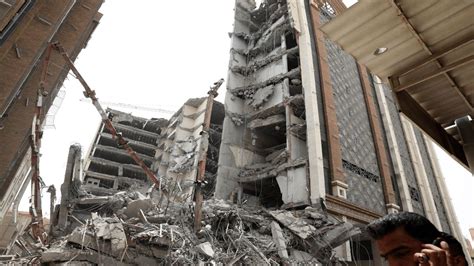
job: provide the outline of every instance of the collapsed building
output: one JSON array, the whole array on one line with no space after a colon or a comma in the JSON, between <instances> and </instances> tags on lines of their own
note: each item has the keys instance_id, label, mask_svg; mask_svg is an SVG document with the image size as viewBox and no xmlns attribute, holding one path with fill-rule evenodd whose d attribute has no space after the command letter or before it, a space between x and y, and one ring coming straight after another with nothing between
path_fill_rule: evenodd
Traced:
<instances>
[{"instance_id":1,"label":"collapsed building","mask_svg":"<svg viewBox=\"0 0 474 266\"><path fill-rule=\"evenodd\" d=\"M160 179L160 186L152 185L144 172L115 141L111 132L101 125L85 160L81 162L81 148L74 145L70 149L60 203L51 214L50 245L37 247L27 230L15 238L11 261L51 264L73 263L82 265L107 264L129 265L214 263L265 264L305 263L325 265L343 263L347 265L382 264L373 244L360 228L384 214L401 211L414 211L427 217L441 230L461 237L455 215L430 141L399 114L389 89L335 44L323 36L319 27L336 16L344 6L340 0L325 1L265 0L258 8L253 0L236 0L234 30L231 34L231 45L225 105L215 104L207 143L202 138L206 98L191 99L170 119L145 119L108 108L108 117L140 158ZM193 233L193 191L199 158L207 145L206 176L208 183L204 188L207 200L203 206L202 230Z\"/></svg>"},{"instance_id":2,"label":"collapsed building","mask_svg":"<svg viewBox=\"0 0 474 266\"><path fill-rule=\"evenodd\" d=\"M431 141L398 112L397 105L388 87L334 43L323 35L319 28L346 8L341 1L317 1L273 0L265 1L256 9L254 1L238 0L236 4L225 105L226 109L220 153L215 197L240 203L247 202L285 209L324 205L328 212L361 227L384 214L401 211L413 211L424 215L440 229L462 239L460 231L441 172L436 160ZM372 244L367 237L362 236L358 241L350 241L338 248L338 252L347 262L357 257L380 264ZM359 254L360 250L368 251L367 255Z\"/></svg>"},{"instance_id":3,"label":"collapsed building","mask_svg":"<svg viewBox=\"0 0 474 266\"><path fill-rule=\"evenodd\" d=\"M149 183L145 174L116 143L107 128L101 125L84 161L81 160L82 151L80 145L72 145L69 152L64 182L61 188L61 202L51 212L51 221L48 246L39 246L27 229L16 236L10 244L10 252L6 257L10 262L55 265L65 263L78 263L82 265L108 264L137 265L209 262L257 264L285 263L291 261L317 264L335 262L332 246L337 246L360 233L359 229L316 208L289 211L275 209L265 210L252 204L235 205L227 201L212 199L215 182L224 111L223 105L216 101L211 115L208 141L200 142L204 114L206 110L206 98L188 100L178 112L169 119L144 119L117 110L107 109L107 116L144 162L153 172L157 172L162 184L158 187ZM209 181L204 188L206 201L203 208L202 230L193 232L192 193L199 155L207 144L206 177Z\"/></svg>"}]
</instances>

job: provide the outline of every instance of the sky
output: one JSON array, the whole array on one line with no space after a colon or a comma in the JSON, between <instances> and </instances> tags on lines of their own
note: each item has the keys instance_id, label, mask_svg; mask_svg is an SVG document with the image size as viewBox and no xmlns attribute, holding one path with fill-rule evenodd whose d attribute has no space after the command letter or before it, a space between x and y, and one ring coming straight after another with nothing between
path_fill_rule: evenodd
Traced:
<instances>
[{"instance_id":1,"label":"sky","mask_svg":"<svg viewBox=\"0 0 474 266\"><path fill-rule=\"evenodd\" d=\"M104 3L100 11L104 14L87 47L81 53L76 61L76 66L91 88L96 90L99 100L116 103L125 103L145 107L159 108L173 111L178 109L189 97L205 97L210 85L221 78L226 79L229 59L230 39L228 33L232 31L234 0L180 1L158 1L154 0L126 1L115 1L109 0ZM87 153L100 124L100 117L93 105L83 101L82 87L76 79L70 75L64 84L65 96L60 108L54 115L54 123L48 123L44 132L41 153L41 175L47 185L54 184L58 192L63 181L69 146L78 142L83 146L83 158ZM474 177L445 154L440 152L440 162L463 233L467 236L469 227L474 227L474 212L472 212ZM110 106L140 116L169 118L170 114L146 112L138 109L126 109ZM49 194L43 191L43 208L45 215L49 215ZM24 210L28 209L29 189L19 207ZM217 99L223 103L225 82Z\"/></svg>"}]
</instances>

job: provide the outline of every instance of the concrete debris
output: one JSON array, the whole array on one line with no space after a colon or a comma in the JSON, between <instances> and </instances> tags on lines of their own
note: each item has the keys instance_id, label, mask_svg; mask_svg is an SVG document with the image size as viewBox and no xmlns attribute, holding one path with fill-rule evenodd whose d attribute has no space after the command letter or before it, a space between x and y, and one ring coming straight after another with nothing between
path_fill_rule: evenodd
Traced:
<instances>
[{"instance_id":1,"label":"concrete debris","mask_svg":"<svg viewBox=\"0 0 474 266\"><path fill-rule=\"evenodd\" d=\"M285 79L287 78L292 79L298 77L300 74L300 68L298 67L294 69L293 69L288 72L280 74L279 74L265 81L259 83L255 83L251 85L247 86L238 87L231 90L231 94L232 93L236 96L246 99L252 98L255 93L256 90L266 87L273 84L277 84L281 82Z\"/></svg>"},{"instance_id":2,"label":"concrete debris","mask_svg":"<svg viewBox=\"0 0 474 266\"><path fill-rule=\"evenodd\" d=\"M191 153L195 151L197 145L195 139L191 136L185 141L181 142L177 142L176 145L177 147L185 153Z\"/></svg>"},{"instance_id":3,"label":"concrete debris","mask_svg":"<svg viewBox=\"0 0 474 266\"><path fill-rule=\"evenodd\" d=\"M276 36L280 36L285 34L291 30L291 27L288 20L282 20L281 24L274 23L268 31L263 33L262 37L257 40L254 45L250 45L247 52L249 56L254 57L262 53L274 49L274 41L273 41Z\"/></svg>"},{"instance_id":4,"label":"concrete debris","mask_svg":"<svg viewBox=\"0 0 474 266\"><path fill-rule=\"evenodd\" d=\"M311 236L316 232L316 228L310 224L308 224L305 220L294 217L292 213L280 210L278 211L271 211L269 212L272 216L286 227L290 229L294 234L298 235L301 239L305 240Z\"/></svg>"},{"instance_id":5,"label":"concrete debris","mask_svg":"<svg viewBox=\"0 0 474 266\"><path fill-rule=\"evenodd\" d=\"M263 58L264 59L255 60L250 62L245 66L240 66L236 65L231 67L231 71L238 73L244 76L248 76L254 73L258 70L268 65L281 59L283 55L294 56L298 51L298 47L294 47L287 50L282 50L281 48L277 48L277 51L273 54ZM291 81L296 80L300 80L298 79L294 79ZM299 85L300 83L301 85L301 79L300 81Z\"/></svg>"},{"instance_id":6,"label":"concrete debris","mask_svg":"<svg viewBox=\"0 0 474 266\"><path fill-rule=\"evenodd\" d=\"M287 5L282 5L278 8L279 5L274 5L274 4L267 7L263 6L265 5L263 2L259 9L252 12L251 16L255 18L255 17L262 16L268 16L268 13L271 12L271 14L255 33L252 33L255 39L262 37L264 32L268 32L268 29L271 28L272 24L274 23L278 25L282 25L280 24L284 22L277 21L277 19L282 17L287 11L288 10ZM265 14L261 11L265 10ZM276 28L278 27L273 27Z\"/></svg>"},{"instance_id":7,"label":"concrete debris","mask_svg":"<svg viewBox=\"0 0 474 266\"><path fill-rule=\"evenodd\" d=\"M321 266L323 265L314 257L310 254L306 252L298 250L292 249L290 251L291 257L290 255L290 260L297 263L301 263L306 265L310 265Z\"/></svg>"},{"instance_id":8,"label":"concrete debris","mask_svg":"<svg viewBox=\"0 0 474 266\"><path fill-rule=\"evenodd\" d=\"M240 126L244 124L244 116L239 114L230 112L231 111L226 110L226 117L227 115L236 126Z\"/></svg>"},{"instance_id":9,"label":"concrete debris","mask_svg":"<svg viewBox=\"0 0 474 266\"><path fill-rule=\"evenodd\" d=\"M297 159L291 162L287 162L286 158L288 153L282 153L281 156L283 157L277 157L278 161L274 161L271 163L258 163L246 166L242 168L238 175L239 177L243 177L239 180L242 182L254 181L270 177L277 177L281 173L289 169L298 167L306 164L306 159Z\"/></svg>"},{"instance_id":10,"label":"concrete debris","mask_svg":"<svg viewBox=\"0 0 474 266\"><path fill-rule=\"evenodd\" d=\"M272 85L270 85L256 91L253 96L248 102L248 104L254 108L256 110L260 108L269 98L273 93L276 86Z\"/></svg>"},{"instance_id":11,"label":"concrete debris","mask_svg":"<svg viewBox=\"0 0 474 266\"><path fill-rule=\"evenodd\" d=\"M140 217L140 212L145 211L146 211L151 208L153 204L151 200L146 198L144 199L140 199L134 200L128 203L128 204L124 209L122 213L128 217Z\"/></svg>"},{"instance_id":12,"label":"concrete debris","mask_svg":"<svg viewBox=\"0 0 474 266\"><path fill-rule=\"evenodd\" d=\"M287 259L289 258L284 237L281 228L277 222L273 221L271 224L272 235L278 251L278 255L283 259Z\"/></svg>"},{"instance_id":13,"label":"concrete debris","mask_svg":"<svg viewBox=\"0 0 474 266\"><path fill-rule=\"evenodd\" d=\"M255 9L256 7L256 5L255 0L244 0L236 2L238 7L239 7L247 11L251 11Z\"/></svg>"},{"instance_id":14,"label":"concrete debris","mask_svg":"<svg viewBox=\"0 0 474 266\"><path fill-rule=\"evenodd\" d=\"M130 113L117 112L112 118L112 122L133 122L134 118Z\"/></svg>"},{"instance_id":15,"label":"concrete debris","mask_svg":"<svg viewBox=\"0 0 474 266\"><path fill-rule=\"evenodd\" d=\"M188 153L180 156L175 157L169 165L168 171L178 173L179 173L190 171L194 164L194 156L196 156L192 153Z\"/></svg>"},{"instance_id":16,"label":"concrete debris","mask_svg":"<svg viewBox=\"0 0 474 266\"><path fill-rule=\"evenodd\" d=\"M285 116L281 114L276 115L270 116L264 119L255 119L250 122L247 127L251 129L259 128L260 127L264 127L272 125L275 125L286 122L285 121Z\"/></svg>"},{"instance_id":17,"label":"concrete debris","mask_svg":"<svg viewBox=\"0 0 474 266\"><path fill-rule=\"evenodd\" d=\"M275 165L276 164L280 164L286 161L288 157L288 153L286 149L283 149L275 151L269 155L264 159L268 162Z\"/></svg>"},{"instance_id":18,"label":"concrete debris","mask_svg":"<svg viewBox=\"0 0 474 266\"><path fill-rule=\"evenodd\" d=\"M303 210L267 210L263 207L243 205L239 206L227 201L212 198L204 202L202 222L202 230L196 234L193 233L193 202L173 202L178 195L169 194L163 198L162 196L147 198L139 193L127 192L120 192L108 198L104 204L102 196L99 211L87 215L81 210L71 209L73 214L83 220L82 224L76 223L69 223L70 233L54 238L42 252L32 253L37 259L46 264L79 263L118 265L183 264L209 263L214 264L285 264L292 261L303 262L329 262L334 256L333 252L325 253L319 250L329 250L353 236L355 231L351 224L339 222L314 208L309 207Z\"/></svg>"},{"instance_id":19,"label":"concrete debris","mask_svg":"<svg viewBox=\"0 0 474 266\"><path fill-rule=\"evenodd\" d=\"M84 226L75 228L72 233L67 236L67 242L78 245L84 248L89 248L113 256L121 256L127 246L127 240L122 223L117 217L102 217L92 212L92 218L84 224Z\"/></svg>"},{"instance_id":20,"label":"concrete debris","mask_svg":"<svg viewBox=\"0 0 474 266\"><path fill-rule=\"evenodd\" d=\"M213 258L215 253L210 243L209 242L205 242L196 246L196 247L201 254L205 255L210 258Z\"/></svg>"}]
</instances>

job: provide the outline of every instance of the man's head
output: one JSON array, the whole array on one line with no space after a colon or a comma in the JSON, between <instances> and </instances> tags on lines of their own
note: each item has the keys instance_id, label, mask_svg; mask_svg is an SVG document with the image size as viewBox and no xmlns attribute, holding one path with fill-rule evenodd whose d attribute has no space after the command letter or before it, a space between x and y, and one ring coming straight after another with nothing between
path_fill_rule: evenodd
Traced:
<instances>
[{"instance_id":1,"label":"man's head","mask_svg":"<svg viewBox=\"0 0 474 266\"><path fill-rule=\"evenodd\" d=\"M420 252L423 243L431 243L442 234L429 220L422 216L415 213L403 212L394 214L390 214L372 222L367 227L368 234L375 240L381 256L388 260L390 266L399 265L418 265L412 256L417 252Z\"/></svg>"}]
</instances>

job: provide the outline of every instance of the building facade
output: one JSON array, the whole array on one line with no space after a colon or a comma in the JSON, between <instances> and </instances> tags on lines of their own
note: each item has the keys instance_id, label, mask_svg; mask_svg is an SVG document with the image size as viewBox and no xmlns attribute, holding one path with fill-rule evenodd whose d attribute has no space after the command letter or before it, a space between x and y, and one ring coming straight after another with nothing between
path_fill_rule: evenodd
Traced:
<instances>
[{"instance_id":1,"label":"building facade","mask_svg":"<svg viewBox=\"0 0 474 266\"><path fill-rule=\"evenodd\" d=\"M0 2L0 139L1 143L0 162L0 220L11 207L13 202L17 204L29 182L30 164L30 139L42 67L42 63L46 55L48 43L52 41L59 41L64 47L72 59L76 58L81 50L85 47L100 19L101 15L98 11L103 1L97 0L38 1L34 0L6 0ZM50 67L45 76L45 88L47 95L44 99L42 116L44 117L56 96L69 70L65 62L59 53L52 53L50 60Z\"/></svg>"},{"instance_id":2,"label":"building facade","mask_svg":"<svg viewBox=\"0 0 474 266\"><path fill-rule=\"evenodd\" d=\"M285 1L266 0L258 8L252 0L236 0L234 30L232 34L226 100L226 116L224 120L216 192L218 198L255 202L268 207L291 208L310 205L320 205L332 214L361 226L388 213L402 211L412 211L427 216L439 229L463 239L430 141L400 114L388 87L323 34L318 28L333 18L346 6L340 1L289 0ZM341 248L339 252L349 260L357 257L353 250L358 247L371 248L371 244L363 237ZM377 258L371 254L359 260L371 260Z\"/></svg>"}]
</instances>

